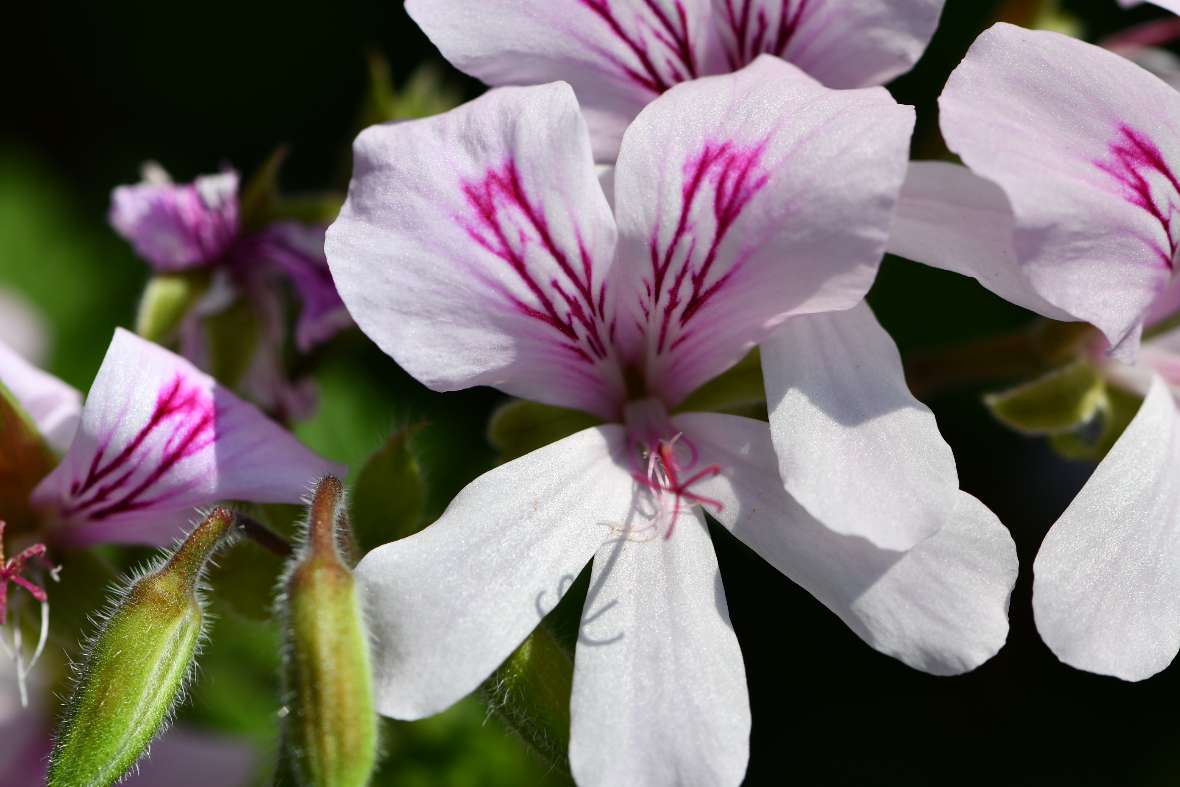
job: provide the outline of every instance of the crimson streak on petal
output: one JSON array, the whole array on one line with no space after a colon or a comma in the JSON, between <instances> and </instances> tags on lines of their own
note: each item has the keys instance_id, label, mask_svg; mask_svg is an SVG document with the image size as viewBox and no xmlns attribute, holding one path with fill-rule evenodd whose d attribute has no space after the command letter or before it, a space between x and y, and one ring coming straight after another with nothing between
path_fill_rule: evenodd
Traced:
<instances>
[{"instance_id":1,"label":"crimson streak on petal","mask_svg":"<svg viewBox=\"0 0 1180 787\"><path fill-rule=\"evenodd\" d=\"M646 301L641 306L649 328L655 327L655 352L661 353L675 349L689 338L688 323L737 273L742 263L740 258L724 269L716 267L720 247L743 210L768 181L769 175L761 165L767 140L751 145L740 145L732 141L707 142L699 153L690 157L685 164L679 217L669 240L663 244L659 225L653 232L650 242L651 277L644 282ZM712 237L702 227L704 216L695 215L696 205L711 187Z\"/></svg>"},{"instance_id":2,"label":"crimson streak on petal","mask_svg":"<svg viewBox=\"0 0 1180 787\"><path fill-rule=\"evenodd\" d=\"M1160 149L1145 135L1124 124L1119 126L1117 138L1109 145L1109 159L1094 162L1100 169L1113 177L1120 192L1127 201L1147 211L1160 225L1167 239L1166 249L1153 239L1148 241L1169 269L1174 267L1176 254L1180 245L1175 222L1180 206L1180 181L1166 161Z\"/></svg>"},{"instance_id":3,"label":"crimson streak on petal","mask_svg":"<svg viewBox=\"0 0 1180 787\"><path fill-rule=\"evenodd\" d=\"M810 0L781 0L781 9L776 23L772 24L767 11L768 2L763 0L725 0L723 18L733 39L726 52L729 67L734 70L742 68L763 52L784 58L787 49L805 18Z\"/></svg>"},{"instance_id":4,"label":"crimson streak on petal","mask_svg":"<svg viewBox=\"0 0 1180 787\"><path fill-rule=\"evenodd\" d=\"M183 460L209 447L215 440L215 406L208 392L187 382L183 375L177 374L159 393L152 413L147 422L119 452L108 459L109 437L96 450L85 477L70 482L70 495L73 501L61 511L64 516L99 521L117 514L141 510L163 502L167 496L145 497L152 487ZM149 439L162 440L158 453L151 447L145 447Z\"/></svg>"},{"instance_id":5,"label":"crimson streak on petal","mask_svg":"<svg viewBox=\"0 0 1180 787\"><path fill-rule=\"evenodd\" d=\"M637 4L646 8L650 18L645 19L638 8L635 12L634 29L629 29L615 12L610 0L578 0L581 4L599 17L635 60L635 64L628 64L619 57L603 52L629 79L653 93L658 95L676 83L697 78L699 74L699 67L690 34L687 13L681 0L674 0L674 13L661 6L661 0L642 0Z\"/></svg>"},{"instance_id":6,"label":"crimson streak on petal","mask_svg":"<svg viewBox=\"0 0 1180 787\"><path fill-rule=\"evenodd\" d=\"M525 192L515 161L509 160L499 167L491 169L479 180L461 184L464 194L475 215L476 221L460 219L471 238L483 248L505 262L530 294L532 303L493 280L489 282L521 313L554 329L560 336L560 345L580 361L593 365L608 358L612 332L607 326L605 280L595 289L593 259L579 238L576 262L556 240L543 212L532 203ZM543 280L528 263L530 247L551 259L560 275Z\"/></svg>"}]
</instances>

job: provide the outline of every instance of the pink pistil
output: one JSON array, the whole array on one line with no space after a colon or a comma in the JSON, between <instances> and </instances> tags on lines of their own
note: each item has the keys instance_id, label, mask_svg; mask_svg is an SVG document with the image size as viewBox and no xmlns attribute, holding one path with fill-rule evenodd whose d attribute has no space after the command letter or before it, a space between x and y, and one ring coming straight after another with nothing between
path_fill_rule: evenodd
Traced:
<instances>
[{"instance_id":1,"label":"pink pistil","mask_svg":"<svg viewBox=\"0 0 1180 787\"><path fill-rule=\"evenodd\" d=\"M3 535L6 523L0 519L0 627L6 623L8 583L13 583L25 589L38 603L45 603L48 598L45 590L22 576L30 561L37 559L45 560L46 548L44 544L36 544L27 548L11 559L5 560L3 548Z\"/></svg>"}]
</instances>

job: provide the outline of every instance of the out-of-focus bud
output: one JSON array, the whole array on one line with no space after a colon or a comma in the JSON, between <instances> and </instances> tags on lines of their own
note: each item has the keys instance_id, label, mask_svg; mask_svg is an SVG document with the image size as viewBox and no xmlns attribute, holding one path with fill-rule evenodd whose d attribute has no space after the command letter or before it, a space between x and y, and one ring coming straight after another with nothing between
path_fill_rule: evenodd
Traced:
<instances>
[{"instance_id":1,"label":"out-of-focus bud","mask_svg":"<svg viewBox=\"0 0 1180 787\"><path fill-rule=\"evenodd\" d=\"M286 633L285 684L288 711L285 735L289 769L297 784L319 787L358 787L367 784L377 760L377 718L374 710L368 640L352 572L342 559L338 544L338 527L347 528L343 487L338 479L327 477L320 482L310 512L306 544L290 569L285 585Z\"/></svg>"},{"instance_id":2,"label":"out-of-focus bud","mask_svg":"<svg viewBox=\"0 0 1180 787\"><path fill-rule=\"evenodd\" d=\"M208 270L199 270L157 274L150 279L141 298L136 320L136 334L155 342L166 342L175 335L184 319L197 305L209 287L210 275Z\"/></svg>"},{"instance_id":3,"label":"out-of-focus bud","mask_svg":"<svg viewBox=\"0 0 1180 787\"><path fill-rule=\"evenodd\" d=\"M233 514L219 507L197 526L161 567L142 576L124 591L86 652L76 685L55 738L48 779L49 787L104 787L118 782L146 751L151 740L165 726L186 688L204 628L204 615L199 586L209 558L223 542L234 524Z\"/></svg>"}]
</instances>

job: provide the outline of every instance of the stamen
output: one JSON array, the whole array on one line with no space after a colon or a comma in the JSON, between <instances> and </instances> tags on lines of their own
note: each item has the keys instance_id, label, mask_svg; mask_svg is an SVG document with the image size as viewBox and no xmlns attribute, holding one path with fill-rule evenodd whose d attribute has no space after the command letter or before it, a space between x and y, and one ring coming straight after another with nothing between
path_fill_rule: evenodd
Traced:
<instances>
[{"instance_id":1,"label":"stamen","mask_svg":"<svg viewBox=\"0 0 1180 787\"><path fill-rule=\"evenodd\" d=\"M22 575L27 571L34 560L41 562L53 581L57 581L60 568L52 565L45 556L46 548L44 544L36 544L25 549L11 559L5 560L3 547L4 521L0 519L0 627L7 624L8 584L12 583L26 590L40 606L40 629L37 643L26 663L19 605L14 608L11 644L0 635L0 645L8 657L15 661L18 685L22 707L28 707L27 678L44 651L49 631L49 612L48 595L44 589Z\"/></svg>"}]
</instances>

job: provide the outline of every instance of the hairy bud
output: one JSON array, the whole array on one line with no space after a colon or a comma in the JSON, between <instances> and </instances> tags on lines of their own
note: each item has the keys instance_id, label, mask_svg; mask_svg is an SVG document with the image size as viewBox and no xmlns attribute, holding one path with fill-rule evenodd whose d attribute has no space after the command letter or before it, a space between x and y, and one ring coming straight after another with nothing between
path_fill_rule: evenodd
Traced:
<instances>
[{"instance_id":1,"label":"hairy bud","mask_svg":"<svg viewBox=\"0 0 1180 787\"><path fill-rule=\"evenodd\" d=\"M339 555L337 526L346 527L343 486L332 476L321 480L310 512L306 544L287 574L285 604L288 643L284 675L288 707L286 743L290 769L297 784L319 787L358 787L367 784L375 765L377 753L377 719L374 708L368 642L353 574Z\"/></svg>"},{"instance_id":2,"label":"hairy bud","mask_svg":"<svg viewBox=\"0 0 1180 787\"><path fill-rule=\"evenodd\" d=\"M231 512L218 508L194 529L163 565L137 579L124 591L89 648L55 739L48 780L49 787L104 787L120 780L146 751L152 739L165 727L175 706L183 696L204 628L204 614L198 586L209 558L226 537L235 522Z\"/></svg>"}]
</instances>

